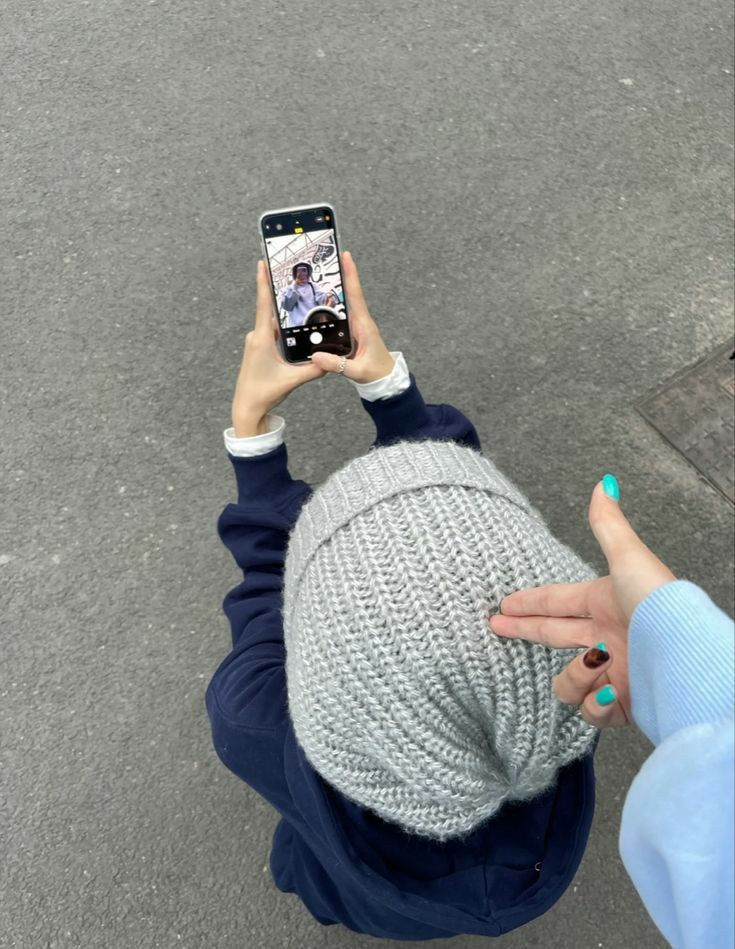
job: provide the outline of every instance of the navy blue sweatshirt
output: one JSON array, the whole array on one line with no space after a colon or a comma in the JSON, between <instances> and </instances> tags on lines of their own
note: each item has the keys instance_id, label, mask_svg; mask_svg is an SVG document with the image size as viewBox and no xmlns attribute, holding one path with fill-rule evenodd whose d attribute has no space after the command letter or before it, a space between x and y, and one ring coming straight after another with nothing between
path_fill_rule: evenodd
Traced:
<instances>
[{"instance_id":1,"label":"navy blue sweatshirt","mask_svg":"<svg viewBox=\"0 0 735 949\"><path fill-rule=\"evenodd\" d=\"M409 834L345 798L316 774L297 743L288 712L281 602L282 579L288 536L312 488L289 474L286 445L252 458L229 455L235 474L239 500L224 507L217 524L218 533L243 573L243 580L226 595L222 606L231 626L232 650L213 674L205 696L215 750L223 764L271 804L282 815L274 835L269 867L276 886L285 893L296 893L316 919L325 925L340 923L354 931L388 939L421 940L464 934L499 936L541 915L559 899L574 877L586 845L594 809L593 752L560 770L555 786L530 802L509 804L464 839L439 842ZM399 440L449 438L480 451L480 442L473 424L456 408L447 404L425 404L412 373L410 387L395 397L376 401L360 400L376 425L375 445L386 445Z\"/></svg>"}]
</instances>

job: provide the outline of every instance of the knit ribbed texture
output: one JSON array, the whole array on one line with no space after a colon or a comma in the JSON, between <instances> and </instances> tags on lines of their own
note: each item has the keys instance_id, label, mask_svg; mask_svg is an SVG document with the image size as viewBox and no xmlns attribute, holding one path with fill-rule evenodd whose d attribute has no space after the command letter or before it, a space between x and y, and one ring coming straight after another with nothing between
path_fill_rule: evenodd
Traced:
<instances>
[{"instance_id":1,"label":"knit ribbed texture","mask_svg":"<svg viewBox=\"0 0 735 949\"><path fill-rule=\"evenodd\" d=\"M586 581L598 575L569 548L556 539L522 493L483 454L455 442L433 439L374 448L331 476L306 502L290 535L284 575L283 610L289 706L296 736L314 770L347 797L410 832L441 840L469 833L508 801L531 799L551 786L559 768L589 751L598 731L583 721L577 707L564 705L553 695L552 680L581 649L559 650L494 635L486 621L503 597L518 589L549 583Z\"/></svg>"}]
</instances>

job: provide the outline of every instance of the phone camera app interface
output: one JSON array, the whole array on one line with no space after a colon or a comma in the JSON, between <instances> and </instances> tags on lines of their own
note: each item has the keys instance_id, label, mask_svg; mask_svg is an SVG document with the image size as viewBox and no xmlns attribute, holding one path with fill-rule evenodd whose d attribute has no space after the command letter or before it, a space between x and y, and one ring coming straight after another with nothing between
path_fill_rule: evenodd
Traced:
<instances>
[{"instance_id":1,"label":"phone camera app interface","mask_svg":"<svg viewBox=\"0 0 735 949\"><path fill-rule=\"evenodd\" d=\"M264 219L263 225L267 256L276 298L278 317L288 359L295 361L307 360L315 350L344 355L349 354L351 346L338 252L331 213L327 208L274 216Z\"/></svg>"}]
</instances>

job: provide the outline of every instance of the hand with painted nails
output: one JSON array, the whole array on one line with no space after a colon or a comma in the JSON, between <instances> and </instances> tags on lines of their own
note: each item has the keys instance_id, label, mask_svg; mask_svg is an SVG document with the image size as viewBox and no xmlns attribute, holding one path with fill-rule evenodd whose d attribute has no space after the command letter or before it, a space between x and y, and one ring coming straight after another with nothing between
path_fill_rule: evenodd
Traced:
<instances>
[{"instance_id":1,"label":"hand with painted nails","mask_svg":"<svg viewBox=\"0 0 735 949\"><path fill-rule=\"evenodd\" d=\"M677 579L640 539L620 509L617 480L611 475L606 475L593 491L588 513L590 526L606 557L610 572L608 576L577 584L552 584L518 591L504 598L500 605L501 613L488 619L490 627L497 635L540 643L552 648L592 647L575 659L554 679L554 691L562 702L580 705L583 720L599 728L632 723L627 656L628 632L631 617L638 604L657 588Z\"/></svg>"}]
</instances>

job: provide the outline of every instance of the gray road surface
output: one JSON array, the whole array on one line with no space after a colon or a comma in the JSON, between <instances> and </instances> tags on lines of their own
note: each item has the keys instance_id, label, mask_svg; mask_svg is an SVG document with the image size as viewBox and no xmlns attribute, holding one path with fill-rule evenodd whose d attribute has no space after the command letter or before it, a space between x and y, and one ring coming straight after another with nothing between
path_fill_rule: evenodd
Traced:
<instances>
[{"instance_id":1,"label":"gray road surface","mask_svg":"<svg viewBox=\"0 0 735 949\"><path fill-rule=\"evenodd\" d=\"M234 947L354 949L384 944L337 927L322 929L295 898L276 891L264 867L277 815L218 762L211 745L202 694L230 639L220 602L239 577L215 530L219 511L234 498L234 478L222 442L246 331L252 327L259 212L294 202L331 201L389 348L403 350L428 402L451 402L473 418L487 454L531 497L556 533L602 571L604 562L585 520L589 493L606 470L619 476L623 507L637 529L676 574L700 583L724 609L731 610L733 511L634 411L633 403L732 334L733 43L731 3L601 0L304 4L91 0L62 4L8 0L0 17L2 77L2 440L0 767L0 945L16 949ZM663 946L616 854L619 820L627 788L651 747L631 730L604 734L598 757L599 801L588 850L574 883L552 912L496 944L549 949L646 949ZM292 474L317 484L371 443L373 427L349 384L330 376L291 395L284 405ZM462 937L433 946L469 949L487 941Z\"/></svg>"}]
</instances>

